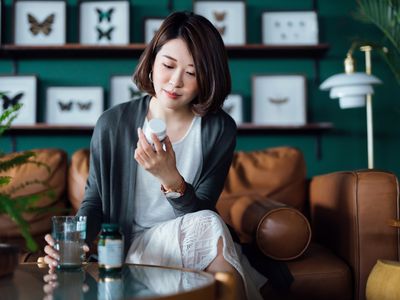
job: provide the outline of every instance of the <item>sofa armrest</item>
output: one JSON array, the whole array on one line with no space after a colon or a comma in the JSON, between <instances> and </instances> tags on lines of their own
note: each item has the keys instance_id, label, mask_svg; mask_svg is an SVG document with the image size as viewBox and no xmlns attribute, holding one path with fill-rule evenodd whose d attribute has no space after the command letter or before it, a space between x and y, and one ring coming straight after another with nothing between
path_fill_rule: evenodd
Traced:
<instances>
[{"instance_id":1,"label":"sofa armrest","mask_svg":"<svg viewBox=\"0 0 400 300\"><path fill-rule=\"evenodd\" d=\"M292 260L302 255L309 245L311 238L311 228L307 219L301 212L282 203L259 196L251 195L245 196L220 198L217 204L217 209L224 221L234 229L242 243L254 243L264 255L276 260Z\"/></svg>"},{"instance_id":2,"label":"sofa armrest","mask_svg":"<svg viewBox=\"0 0 400 300\"><path fill-rule=\"evenodd\" d=\"M395 175L388 172L372 170L349 172L338 172L314 177L311 182L310 189L310 210L311 222L314 238L332 250L349 264L353 272L355 283L355 299L364 299L366 282L368 275L378 258L382 259L397 260L399 255L398 231L388 225L389 220L397 218L398 214L398 182Z\"/></svg>"}]
</instances>

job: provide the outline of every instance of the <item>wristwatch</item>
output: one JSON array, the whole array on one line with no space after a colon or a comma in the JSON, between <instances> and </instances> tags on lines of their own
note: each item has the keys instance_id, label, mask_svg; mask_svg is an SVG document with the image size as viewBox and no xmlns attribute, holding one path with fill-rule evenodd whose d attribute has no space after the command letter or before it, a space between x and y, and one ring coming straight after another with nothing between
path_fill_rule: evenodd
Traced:
<instances>
[{"instance_id":1,"label":"wristwatch","mask_svg":"<svg viewBox=\"0 0 400 300\"><path fill-rule=\"evenodd\" d=\"M161 183L161 190L167 198L174 199L178 198L183 196L186 190L186 183L183 177L181 177L181 182L178 188L173 190L171 189L165 189L163 185Z\"/></svg>"}]
</instances>

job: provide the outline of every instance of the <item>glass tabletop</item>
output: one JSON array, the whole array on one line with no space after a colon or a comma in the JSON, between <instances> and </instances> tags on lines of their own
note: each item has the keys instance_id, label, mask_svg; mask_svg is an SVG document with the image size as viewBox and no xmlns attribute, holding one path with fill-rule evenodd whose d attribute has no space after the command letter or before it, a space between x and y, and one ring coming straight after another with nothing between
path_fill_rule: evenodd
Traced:
<instances>
[{"instance_id":1,"label":"glass tabletop","mask_svg":"<svg viewBox=\"0 0 400 300\"><path fill-rule=\"evenodd\" d=\"M96 263L89 263L79 269L67 270L57 270L52 273L47 267L44 268L35 263L20 264L12 276L0 278L0 299L7 299L102 299L157 299L169 296L168 299L173 299L175 295L179 299L188 299L195 294L205 299L213 299L215 294L215 282L213 276L208 273L184 269L141 265L135 265L125 264L121 271L110 274L100 274Z\"/></svg>"}]
</instances>

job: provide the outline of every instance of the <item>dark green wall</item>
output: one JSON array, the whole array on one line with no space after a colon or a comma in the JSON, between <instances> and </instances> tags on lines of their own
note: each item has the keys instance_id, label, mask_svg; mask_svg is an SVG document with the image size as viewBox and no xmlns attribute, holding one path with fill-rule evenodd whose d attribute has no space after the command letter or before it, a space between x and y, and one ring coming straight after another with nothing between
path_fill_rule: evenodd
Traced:
<instances>
[{"instance_id":1,"label":"dark green wall","mask_svg":"<svg viewBox=\"0 0 400 300\"><path fill-rule=\"evenodd\" d=\"M303 73L308 77L308 122L332 122L335 129L322 135L322 159L316 159L315 138L311 135L239 135L237 150L250 150L283 145L290 145L300 148L304 153L308 168L308 176L340 170L367 168L367 150L365 109L340 110L336 100L329 99L328 93L319 91L312 59L236 59L231 59L230 64L233 80L233 92L243 94L245 101L246 120L250 121L251 77L253 73ZM107 100L109 89L109 77L114 74L131 74L137 62L137 57L130 59L32 59L21 59L18 63L19 74L37 74L39 78L39 121L43 121L45 88L49 86L101 85L105 88ZM355 0L316 0L319 16L320 41L330 44L331 48L319 65L320 81L343 70L343 59L354 37L381 40L381 35L374 27L356 22L352 16L356 9ZM375 153L375 167L392 171L400 176L400 160L396 157L400 146L399 138L400 134L399 126L400 115L399 88L387 67L375 54L373 60L373 73L383 80L384 84L375 89L374 103ZM261 12L265 10L308 10L313 8L313 0L247 0L247 38L249 43L260 43ZM89 146L90 136L34 136L17 136L16 143L18 150L42 147L61 147L70 154L77 149ZM166 16L168 12L168 1L152 0L131 0L131 41L140 43L143 39L142 28L143 16ZM77 42L77 1L68 1L68 42ZM6 8L6 43L11 37L11 0L7 0ZM0 58L0 74L8 74L12 73L12 64L10 60ZM176 10L186 9L191 10L192 0L174 0L173 5ZM0 139L0 148L6 151L11 151L12 139L7 136ZM358 53L359 69L363 69L363 56Z\"/></svg>"}]
</instances>

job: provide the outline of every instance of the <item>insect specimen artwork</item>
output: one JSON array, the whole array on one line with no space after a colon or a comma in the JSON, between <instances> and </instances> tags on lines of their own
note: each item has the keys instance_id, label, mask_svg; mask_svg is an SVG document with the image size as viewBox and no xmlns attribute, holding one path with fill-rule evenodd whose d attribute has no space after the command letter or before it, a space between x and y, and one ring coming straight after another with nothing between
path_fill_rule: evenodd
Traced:
<instances>
[{"instance_id":1,"label":"insect specimen artwork","mask_svg":"<svg viewBox=\"0 0 400 300\"><path fill-rule=\"evenodd\" d=\"M14 23L13 38L15 45L64 45L66 42L66 0L40 1L36 1L14 0L13 11Z\"/></svg>"}]
</instances>

